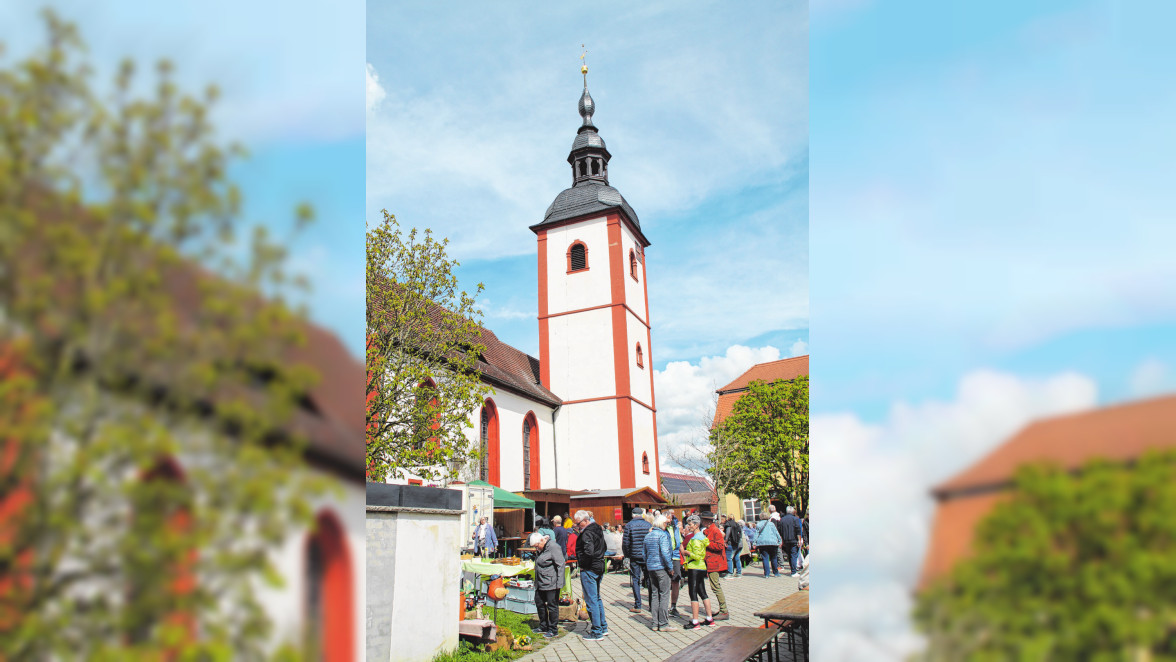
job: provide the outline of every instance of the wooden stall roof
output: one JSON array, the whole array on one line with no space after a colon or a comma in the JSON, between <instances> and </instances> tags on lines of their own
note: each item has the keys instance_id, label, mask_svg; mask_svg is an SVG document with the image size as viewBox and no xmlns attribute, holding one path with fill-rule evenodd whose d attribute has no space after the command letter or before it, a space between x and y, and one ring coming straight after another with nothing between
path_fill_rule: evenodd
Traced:
<instances>
[{"instance_id":1,"label":"wooden stall roof","mask_svg":"<svg viewBox=\"0 0 1176 662\"><path fill-rule=\"evenodd\" d=\"M615 499L619 498L623 503L632 504L667 504L667 500L649 487L642 487L638 488L626 488L607 490L600 490L584 493L571 497L572 500L592 499L596 500Z\"/></svg>"},{"instance_id":2,"label":"wooden stall roof","mask_svg":"<svg viewBox=\"0 0 1176 662\"><path fill-rule=\"evenodd\" d=\"M551 489L530 490L514 492L520 495L535 501L542 501L568 503L572 496L588 494L587 492L577 490L557 489Z\"/></svg>"}]
</instances>

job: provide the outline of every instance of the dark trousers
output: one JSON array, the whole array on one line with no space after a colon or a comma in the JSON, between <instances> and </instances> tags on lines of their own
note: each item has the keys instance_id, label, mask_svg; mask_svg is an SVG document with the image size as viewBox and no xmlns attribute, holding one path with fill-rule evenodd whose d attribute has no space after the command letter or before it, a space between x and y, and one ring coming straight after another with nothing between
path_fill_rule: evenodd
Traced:
<instances>
[{"instance_id":1,"label":"dark trousers","mask_svg":"<svg viewBox=\"0 0 1176 662\"><path fill-rule=\"evenodd\" d=\"M630 559L631 586L633 591L636 609L642 609L642 577L644 570L644 562L633 559Z\"/></svg>"},{"instance_id":2,"label":"dark trousers","mask_svg":"<svg viewBox=\"0 0 1176 662\"><path fill-rule=\"evenodd\" d=\"M559 616L558 598L559 590L536 590L536 602L540 631L556 632Z\"/></svg>"},{"instance_id":3,"label":"dark trousers","mask_svg":"<svg viewBox=\"0 0 1176 662\"><path fill-rule=\"evenodd\" d=\"M790 574L794 574L799 572L801 568L799 566L799 548L795 543L789 544L787 543L781 546L781 553L788 562L790 570Z\"/></svg>"}]
</instances>

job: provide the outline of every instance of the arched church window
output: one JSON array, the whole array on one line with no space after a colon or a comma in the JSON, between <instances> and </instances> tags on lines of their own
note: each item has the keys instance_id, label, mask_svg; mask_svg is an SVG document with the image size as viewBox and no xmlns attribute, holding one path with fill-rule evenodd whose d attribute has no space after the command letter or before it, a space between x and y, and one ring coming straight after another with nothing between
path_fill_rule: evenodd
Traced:
<instances>
[{"instance_id":1,"label":"arched church window","mask_svg":"<svg viewBox=\"0 0 1176 662\"><path fill-rule=\"evenodd\" d=\"M334 513L324 510L317 515L315 529L307 539L305 572L306 588L304 610L307 625L304 629L305 645L309 659L353 659L354 605L352 567L343 527Z\"/></svg>"},{"instance_id":2,"label":"arched church window","mask_svg":"<svg viewBox=\"0 0 1176 662\"><path fill-rule=\"evenodd\" d=\"M598 175L600 172L600 163L598 159L594 159L591 161L592 169L592 175Z\"/></svg>"},{"instance_id":3,"label":"arched church window","mask_svg":"<svg viewBox=\"0 0 1176 662\"><path fill-rule=\"evenodd\" d=\"M489 414L486 407L483 407L481 413L480 442L480 459L479 478L484 481L488 481L488 440Z\"/></svg>"},{"instance_id":4,"label":"arched church window","mask_svg":"<svg viewBox=\"0 0 1176 662\"><path fill-rule=\"evenodd\" d=\"M570 246L568 253L568 271L569 273L588 269L588 252L585 244L579 241L577 241Z\"/></svg>"},{"instance_id":5,"label":"arched church window","mask_svg":"<svg viewBox=\"0 0 1176 662\"><path fill-rule=\"evenodd\" d=\"M647 453L643 452L642 461L642 465L643 473L647 475L650 474L650 471L648 455Z\"/></svg>"},{"instance_id":6,"label":"arched church window","mask_svg":"<svg viewBox=\"0 0 1176 662\"><path fill-rule=\"evenodd\" d=\"M635 251L631 249L629 254L630 270L630 274L633 279L636 280L638 279L638 263Z\"/></svg>"},{"instance_id":7,"label":"arched church window","mask_svg":"<svg viewBox=\"0 0 1176 662\"><path fill-rule=\"evenodd\" d=\"M524 420L523 425L523 466L524 490L531 490L531 436L532 428L530 418Z\"/></svg>"},{"instance_id":8,"label":"arched church window","mask_svg":"<svg viewBox=\"0 0 1176 662\"><path fill-rule=\"evenodd\" d=\"M495 405L491 399L486 399L481 412L480 439L480 449L479 478L496 486L500 486L499 447L499 432L498 419Z\"/></svg>"},{"instance_id":9,"label":"arched church window","mask_svg":"<svg viewBox=\"0 0 1176 662\"><path fill-rule=\"evenodd\" d=\"M636 348L636 365L641 368L643 368L643 351L640 343L637 343Z\"/></svg>"}]
</instances>

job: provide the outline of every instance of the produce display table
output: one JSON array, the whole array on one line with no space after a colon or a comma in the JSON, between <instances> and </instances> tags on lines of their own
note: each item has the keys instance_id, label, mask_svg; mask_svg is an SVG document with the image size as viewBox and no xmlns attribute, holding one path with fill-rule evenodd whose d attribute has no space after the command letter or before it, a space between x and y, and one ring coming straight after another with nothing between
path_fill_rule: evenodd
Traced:
<instances>
[{"instance_id":1,"label":"produce display table","mask_svg":"<svg viewBox=\"0 0 1176 662\"><path fill-rule=\"evenodd\" d=\"M512 577L521 574L533 574L534 570L534 562L530 561L524 561L518 565L508 565L497 563L487 562L483 562L477 559L471 559L467 560L462 560L462 571L486 576L501 575L504 577Z\"/></svg>"},{"instance_id":2,"label":"produce display table","mask_svg":"<svg viewBox=\"0 0 1176 662\"><path fill-rule=\"evenodd\" d=\"M485 595L485 583L482 578L497 575L501 575L504 579L521 575L534 575L534 562L525 560L518 565L507 565L498 563L484 562L478 559L462 560L461 568L464 573L470 573L474 575L476 595ZM536 608L534 604L534 588L508 587L508 595L498 606L519 613L536 613Z\"/></svg>"}]
</instances>

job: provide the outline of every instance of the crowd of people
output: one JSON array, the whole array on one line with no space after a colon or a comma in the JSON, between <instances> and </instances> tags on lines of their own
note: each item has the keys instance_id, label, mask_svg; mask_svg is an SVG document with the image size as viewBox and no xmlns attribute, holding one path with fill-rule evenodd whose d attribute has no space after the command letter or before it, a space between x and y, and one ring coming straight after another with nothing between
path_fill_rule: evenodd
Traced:
<instances>
[{"instance_id":1,"label":"crowd of people","mask_svg":"<svg viewBox=\"0 0 1176 662\"><path fill-rule=\"evenodd\" d=\"M805 547L806 525L789 506L782 516L773 505L753 523L708 512L683 512L681 520L673 510L663 512L633 508L631 520L622 527L597 524L591 511L579 510L572 518L553 517L550 523L540 517L528 542L536 550L535 563L536 603L540 633L547 638L558 636L559 598L570 596L572 564L577 566L590 627L583 639L596 642L608 635L608 626L600 593L601 582L611 563L628 564L634 600L633 613L644 613L642 589L648 591L648 610L652 617L651 630L663 632L677 631L669 617L687 618L677 610L680 586L685 583L691 605L686 629L698 629L730 618L722 583L725 579L742 577L754 553L761 558L765 578L779 578L786 562L789 574L800 579L800 588L807 588L807 564L802 568L802 551Z\"/></svg>"}]
</instances>

